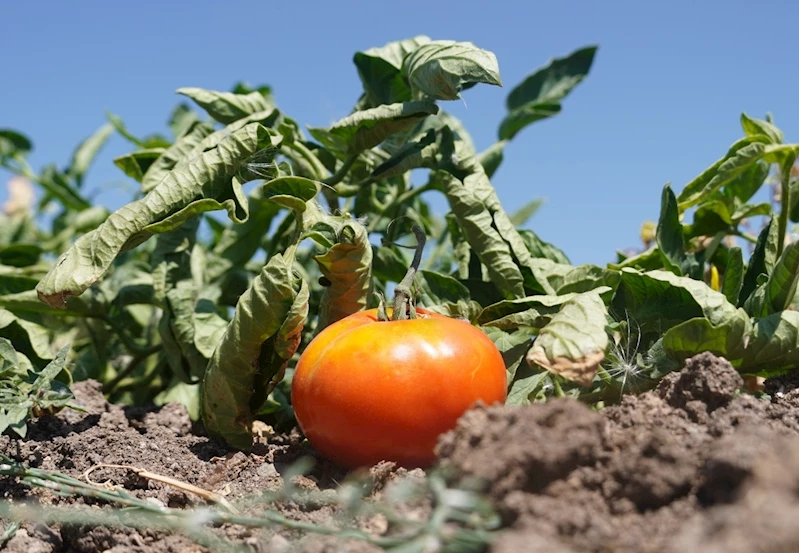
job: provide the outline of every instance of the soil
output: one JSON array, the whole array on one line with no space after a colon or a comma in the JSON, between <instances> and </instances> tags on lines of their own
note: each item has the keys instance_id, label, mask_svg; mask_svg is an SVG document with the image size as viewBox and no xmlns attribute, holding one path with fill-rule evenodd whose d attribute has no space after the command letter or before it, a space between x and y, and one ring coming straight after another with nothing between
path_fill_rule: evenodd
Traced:
<instances>
[{"instance_id":1,"label":"soil","mask_svg":"<svg viewBox=\"0 0 799 553\"><path fill-rule=\"evenodd\" d=\"M763 399L746 393L743 379L725 360L703 353L687 361L682 371L668 375L653 391L624 398L621 404L595 411L574 400L561 399L525 407L477 406L462 417L456 429L442 437L438 446L439 466L465 485L479 482L500 516L501 526L488 550L492 553L607 553L744 553L786 553L799 551L799 411L799 378L767 380ZM367 472L349 473L319 458L296 431L269 437L250 454L230 450L224 443L209 439L179 404L133 408L107 404L96 381L78 382L73 389L86 414L70 410L32 422L25 440L0 435L0 451L29 467L62 472L78 479L98 464L131 465L219 493L232 503L267 491L276 493L269 506L291 520L322 524L339 521L343 506L322 499L345 483L359 482L367 501L379 501L406 480L423 481L427 474L382 463ZM202 552L210 550L178 533L104 526L23 524L2 552ZM360 540L318 536L284 528L249 529L225 523L212 531L256 552L370 552L382 549ZM133 496L173 508L194 507L205 503L195 495L119 468L101 468L91 472L91 480L123 487ZM16 500L33 499L44 505L78 504L99 510L102 499L65 497L0 476L0 496ZM357 518L357 527L374 535L392 535L392 525L380 515ZM409 499L401 508L404 517L420 520L430 516L430 502ZM291 475L291 467L305 456L317 460L313 470L303 476ZM299 501L279 495L287 482L314 499Z\"/></svg>"}]
</instances>

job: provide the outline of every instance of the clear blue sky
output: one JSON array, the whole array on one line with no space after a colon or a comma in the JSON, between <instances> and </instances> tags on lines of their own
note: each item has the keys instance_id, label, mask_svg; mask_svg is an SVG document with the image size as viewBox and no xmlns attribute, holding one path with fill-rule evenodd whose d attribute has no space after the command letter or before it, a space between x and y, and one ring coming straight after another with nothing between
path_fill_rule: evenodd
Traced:
<instances>
[{"instance_id":1,"label":"clear blue sky","mask_svg":"<svg viewBox=\"0 0 799 553\"><path fill-rule=\"evenodd\" d=\"M166 130L167 115L178 99L173 90L187 85L227 91L238 80L272 85L279 107L304 124L326 125L348 113L360 90L352 60L353 52L422 33L436 39L468 40L497 54L504 88L481 85L464 93L465 103L449 102L444 106L464 121L480 150L492 144L503 113L505 96L515 84L550 58L589 44L600 45L591 74L565 101L562 114L526 128L507 149L505 163L492 180L508 212L530 199L542 196L547 201L528 226L566 251L574 263L605 263L614 259L614 250L638 245L638 230L643 220L657 218L661 186L670 181L677 190L722 155L740 134L739 113L762 117L770 111L790 142L799 140L799 73L796 69L798 1L789 0L755 3L735 0L647 2L637 1L480 2L386 1L283 2L137 1L47 1L3 2L0 25L4 53L0 85L0 126L23 131L35 141L34 167L53 161L65 165L75 144L103 123L105 109L120 115L135 135ZM113 165L112 158L133 148L117 136L106 147L84 186L99 193L96 200L114 209L127 200L135 184Z\"/></svg>"}]
</instances>

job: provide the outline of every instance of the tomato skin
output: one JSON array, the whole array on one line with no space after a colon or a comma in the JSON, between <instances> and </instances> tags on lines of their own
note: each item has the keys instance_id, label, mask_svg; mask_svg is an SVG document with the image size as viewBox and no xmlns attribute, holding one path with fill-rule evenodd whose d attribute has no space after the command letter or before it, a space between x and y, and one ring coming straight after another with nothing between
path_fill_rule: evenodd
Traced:
<instances>
[{"instance_id":1,"label":"tomato skin","mask_svg":"<svg viewBox=\"0 0 799 553\"><path fill-rule=\"evenodd\" d=\"M455 427L458 418L479 399L487 404L504 403L507 391L506 368L500 352L488 336L469 323L417 308L422 317L414 320L378 322L376 309L355 313L327 327L306 348L296 366L292 382L292 403L299 426L312 445L325 457L347 468L370 466L382 460L390 460L407 467L427 467L435 461L434 449L439 435Z\"/></svg>"}]
</instances>

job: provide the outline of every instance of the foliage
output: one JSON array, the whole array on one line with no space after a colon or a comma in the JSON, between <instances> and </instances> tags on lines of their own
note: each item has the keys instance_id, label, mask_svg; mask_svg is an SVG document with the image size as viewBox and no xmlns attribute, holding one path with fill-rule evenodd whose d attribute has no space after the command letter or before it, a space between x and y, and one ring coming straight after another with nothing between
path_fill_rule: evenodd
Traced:
<instances>
[{"instance_id":1,"label":"foliage","mask_svg":"<svg viewBox=\"0 0 799 553\"><path fill-rule=\"evenodd\" d=\"M27 420L47 414L51 415L68 406L74 397L69 387L70 382L70 373L64 370L68 345L61 349L53 360L41 371L33 370L30 363L24 356L15 351L11 343L6 339L0 339L0 434L9 428L21 437L25 438L27 431Z\"/></svg>"},{"instance_id":2,"label":"foliage","mask_svg":"<svg viewBox=\"0 0 799 553\"><path fill-rule=\"evenodd\" d=\"M643 390L690 355L706 350L725 356L743 373L768 376L795 368L799 349L799 317L794 309L799 268L799 247L789 239L788 222L799 220L796 161L799 145L787 144L772 121L741 116L743 135L721 158L675 194L669 184L662 189L660 219L647 233L645 251L622 255L606 266L572 265L565 253L522 226L540 205L536 199L510 215L502 206L490 180L502 164L505 145L532 123L557 114L566 96L589 74L597 47L590 46L552 60L509 91L497 143L478 153L467 130L444 106L477 84L502 86L497 57L473 44L418 37L355 53L354 62L364 90L349 116L327 127L306 128L280 110L270 88L237 84L228 92L185 87L177 91L201 108L201 113L179 103L169 118L170 136L134 137L117 115L79 146L64 170L52 164L35 173L26 160L33 143L18 131L0 130L0 164L42 189L38 204L26 203L24 186L7 208L0 243L0 333L41 370L57 348L71 342L69 363L74 379L97 378L114 402L180 401L215 434L244 450L250 446L255 419L283 427L294 424L289 391L293 368L304 346L323 328L353 312L372 307L402 279L410 260L407 247L413 225L421 226L432 245L412 288L415 302L431 310L469 320L492 338L503 354L509 378L509 404L523 404L565 394L591 402L617 401L623 392ZM111 214L87 201L82 184L93 159L114 130L132 144L132 152L114 160L119 168L142 186L133 201ZM779 170L779 207L753 201L774 166ZM440 193L450 205L445 214L434 213L426 199ZM746 224L757 216L769 220L757 237L748 233ZM755 244L747 260L737 240ZM426 174L426 183L413 184L411 171Z\"/></svg>"}]
</instances>

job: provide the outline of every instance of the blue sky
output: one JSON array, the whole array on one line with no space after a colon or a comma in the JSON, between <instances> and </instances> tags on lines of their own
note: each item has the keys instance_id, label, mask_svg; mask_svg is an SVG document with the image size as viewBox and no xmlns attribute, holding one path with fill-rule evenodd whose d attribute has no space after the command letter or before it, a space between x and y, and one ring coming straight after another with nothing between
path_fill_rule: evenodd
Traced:
<instances>
[{"instance_id":1,"label":"blue sky","mask_svg":"<svg viewBox=\"0 0 799 553\"><path fill-rule=\"evenodd\" d=\"M799 72L795 71L796 30L799 2L790 0L755 3L734 0L649 2L633 1L486 2L378 1L295 2L211 1L66 2L47 0L38 2L4 2L0 24L4 50L0 95L0 127L18 129L32 138L36 149L30 159L36 168L52 160L65 165L75 144L103 124L106 109L122 117L135 135L166 131L167 115L180 98L173 91L187 85L227 91L238 80L272 85L279 107L305 125L326 125L349 113L361 87L351 60L354 52L420 34L439 39L470 41L497 54L504 87L479 86L464 93L464 102L447 102L444 107L463 120L480 150L494 142L508 92L528 74L549 60L588 44L600 45L590 76L565 100L561 115L528 127L507 147L505 161L492 181L508 212L536 197L547 201L528 226L563 249L575 264L612 262L615 250L639 246L638 233L642 221L657 218L661 188L670 181L676 190L721 156L740 134L740 112L759 118L770 111L789 142L799 140ZM136 184L114 166L111 159L133 149L117 136L105 148L84 185L102 203L115 209L127 201Z\"/></svg>"}]
</instances>

